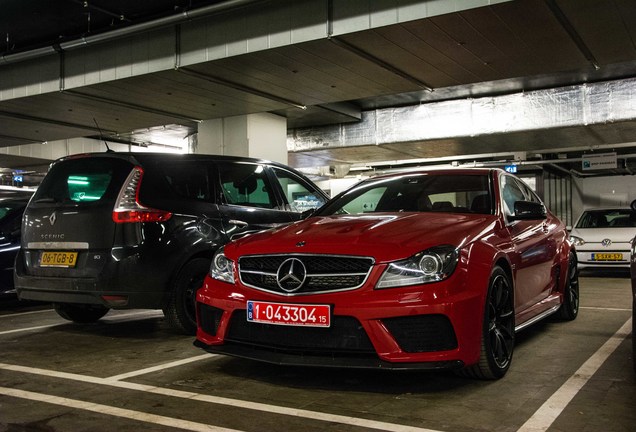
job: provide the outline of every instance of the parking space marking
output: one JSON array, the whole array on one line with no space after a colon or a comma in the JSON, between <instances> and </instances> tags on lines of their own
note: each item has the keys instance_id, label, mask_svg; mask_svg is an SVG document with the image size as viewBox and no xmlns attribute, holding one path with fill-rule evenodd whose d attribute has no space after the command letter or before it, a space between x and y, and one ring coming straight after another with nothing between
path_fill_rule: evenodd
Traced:
<instances>
[{"instance_id":1,"label":"parking space marking","mask_svg":"<svg viewBox=\"0 0 636 432\"><path fill-rule=\"evenodd\" d=\"M338 424L342 424L390 432L441 432L435 430L410 426L326 413L301 409L285 407L203 394L128 382L90 376L22 366L0 363L0 369L64 379L114 387L172 397L193 400L208 403L289 416Z\"/></svg>"},{"instance_id":2,"label":"parking space marking","mask_svg":"<svg viewBox=\"0 0 636 432\"><path fill-rule=\"evenodd\" d=\"M32 331L42 329L54 327L59 325L61 324L57 323L55 324L40 326L30 327L17 329L5 331L0 331L0 335L11 334L11 333L24 332Z\"/></svg>"},{"instance_id":3,"label":"parking space marking","mask_svg":"<svg viewBox=\"0 0 636 432\"><path fill-rule=\"evenodd\" d=\"M131 317L148 316L148 318L155 317L163 317L163 312L156 310L141 310L141 311L118 313L114 315L107 315L100 319L100 321L124 321L126 320L121 320L118 318L126 318L127 321Z\"/></svg>"},{"instance_id":4,"label":"parking space marking","mask_svg":"<svg viewBox=\"0 0 636 432\"><path fill-rule=\"evenodd\" d=\"M43 309L45 310L32 311L9 314L1 315L0 314L0 318L13 317L17 317L26 315L42 313L49 312L54 312L54 310L52 309Z\"/></svg>"},{"instance_id":5,"label":"parking space marking","mask_svg":"<svg viewBox=\"0 0 636 432\"><path fill-rule=\"evenodd\" d=\"M119 314L114 316L102 318L101 321L114 322L125 322L134 320L141 319L140 316L146 316L149 318L159 317L163 316L162 312L158 312L153 310L154 311L146 311L129 313L123 314ZM65 324L70 323L66 321L61 321L56 323L48 325L31 327L16 329L5 331L0 331L0 335L2 335L20 332L25 332L42 329L54 327ZM21 314L16 314L13 316L20 315Z\"/></svg>"},{"instance_id":6,"label":"parking space marking","mask_svg":"<svg viewBox=\"0 0 636 432\"><path fill-rule=\"evenodd\" d=\"M586 383L598 370L607 359L631 332L632 317L625 322L625 324L602 346L548 399L517 432L531 432L546 431L563 411L566 407Z\"/></svg>"},{"instance_id":7,"label":"parking space marking","mask_svg":"<svg viewBox=\"0 0 636 432\"><path fill-rule=\"evenodd\" d=\"M598 310L607 311L618 311L623 312L623 311L627 312L631 312L632 309L630 308L611 308L593 307L589 307L581 306L580 309Z\"/></svg>"},{"instance_id":8,"label":"parking space marking","mask_svg":"<svg viewBox=\"0 0 636 432\"><path fill-rule=\"evenodd\" d=\"M198 356L180 360L175 361L156 366L117 375L106 378L108 380L117 381L162 370L183 365L204 359L209 359L218 356L215 354L211 354L207 353Z\"/></svg>"},{"instance_id":9,"label":"parking space marking","mask_svg":"<svg viewBox=\"0 0 636 432\"><path fill-rule=\"evenodd\" d=\"M100 404L87 402L79 400L8 388L0 387L0 394L7 396L58 405L68 408L77 409L94 412L99 414L125 418L125 419L134 420L191 431L202 432L239 432L238 430L225 428L179 419L126 409Z\"/></svg>"}]
</instances>

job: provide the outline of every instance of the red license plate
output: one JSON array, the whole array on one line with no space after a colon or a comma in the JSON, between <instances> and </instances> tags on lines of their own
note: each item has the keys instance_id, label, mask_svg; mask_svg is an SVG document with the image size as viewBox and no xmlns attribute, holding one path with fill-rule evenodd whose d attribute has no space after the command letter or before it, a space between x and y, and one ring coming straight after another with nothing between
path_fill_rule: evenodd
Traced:
<instances>
[{"instance_id":1,"label":"red license plate","mask_svg":"<svg viewBox=\"0 0 636 432\"><path fill-rule=\"evenodd\" d=\"M330 305L296 304L289 304L254 301L247 301L247 321L280 325L297 326L330 327Z\"/></svg>"}]
</instances>

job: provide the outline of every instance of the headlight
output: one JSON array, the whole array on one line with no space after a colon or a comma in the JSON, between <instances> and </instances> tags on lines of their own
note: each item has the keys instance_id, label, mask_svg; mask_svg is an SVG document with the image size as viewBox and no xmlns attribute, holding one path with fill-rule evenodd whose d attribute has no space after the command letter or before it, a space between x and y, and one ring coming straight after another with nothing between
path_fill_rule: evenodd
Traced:
<instances>
[{"instance_id":1,"label":"headlight","mask_svg":"<svg viewBox=\"0 0 636 432\"><path fill-rule=\"evenodd\" d=\"M379 289L428 283L437 282L448 278L452 273L457 265L459 253L455 247L450 245L444 245L431 248L415 255L407 259L390 263L375 287Z\"/></svg>"},{"instance_id":2,"label":"headlight","mask_svg":"<svg viewBox=\"0 0 636 432\"><path fill-rule=\"evenodd\" d=\"M210 269L210 276L214 279L230 283L234 283L233 262L225 257L223 248L219 248L214 255L212 261Z\"/></svg>"},{"instance_id":3,"label":"headlight","mask_svg":"<svg viewBox=\"0 0 636 432\"><path fill-rule=\"evenodd\" d=\"M581 246L585 244L585 240L582 238L575 236L570 235L570 238L575 246Z\"/></svg>"}]
</instances>

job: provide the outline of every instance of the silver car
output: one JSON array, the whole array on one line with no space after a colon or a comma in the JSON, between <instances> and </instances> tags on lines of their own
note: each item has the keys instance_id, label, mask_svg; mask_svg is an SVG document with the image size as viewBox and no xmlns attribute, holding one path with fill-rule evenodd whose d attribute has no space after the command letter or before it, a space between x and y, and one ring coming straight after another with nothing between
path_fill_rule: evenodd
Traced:
<instances>
[{"instance_id":1,"label":"silver car","mask_svg":"<svg viewBox=\"0 0 636 432\"><path fill-rule=\"evenodd\" d=\"M630 269L631 241L636 235L636 212L628 208L594 208L585 210L580 216L571 231L570 236L576 248L579 268L621 268Z\"/></svg>"}]
</instances>

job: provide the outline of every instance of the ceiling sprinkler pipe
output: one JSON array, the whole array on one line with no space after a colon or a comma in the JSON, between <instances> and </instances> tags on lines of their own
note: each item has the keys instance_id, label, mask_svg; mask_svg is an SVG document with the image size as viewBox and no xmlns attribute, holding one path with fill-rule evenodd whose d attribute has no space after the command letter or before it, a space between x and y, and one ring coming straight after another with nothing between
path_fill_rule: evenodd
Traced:
<instances>
[{"instance_id":1,"label":"ceiling sprinkler pipe","mask_svg":"<svg viewBox=\"0 0 636 432\"><path fill-rule=\"evenodd\" d=\"M185 22L190 20L228 11L248 6L252 4L264 1L265 0L229 0L224 2L211 5L150 21L91 36L88 36L50 46L13 54L4 55L0 57L0 65L13 63L40 58L61 51L65 51L85 47L93 44L105 42L156 29Z\"/></svg>"}]
</instances>

